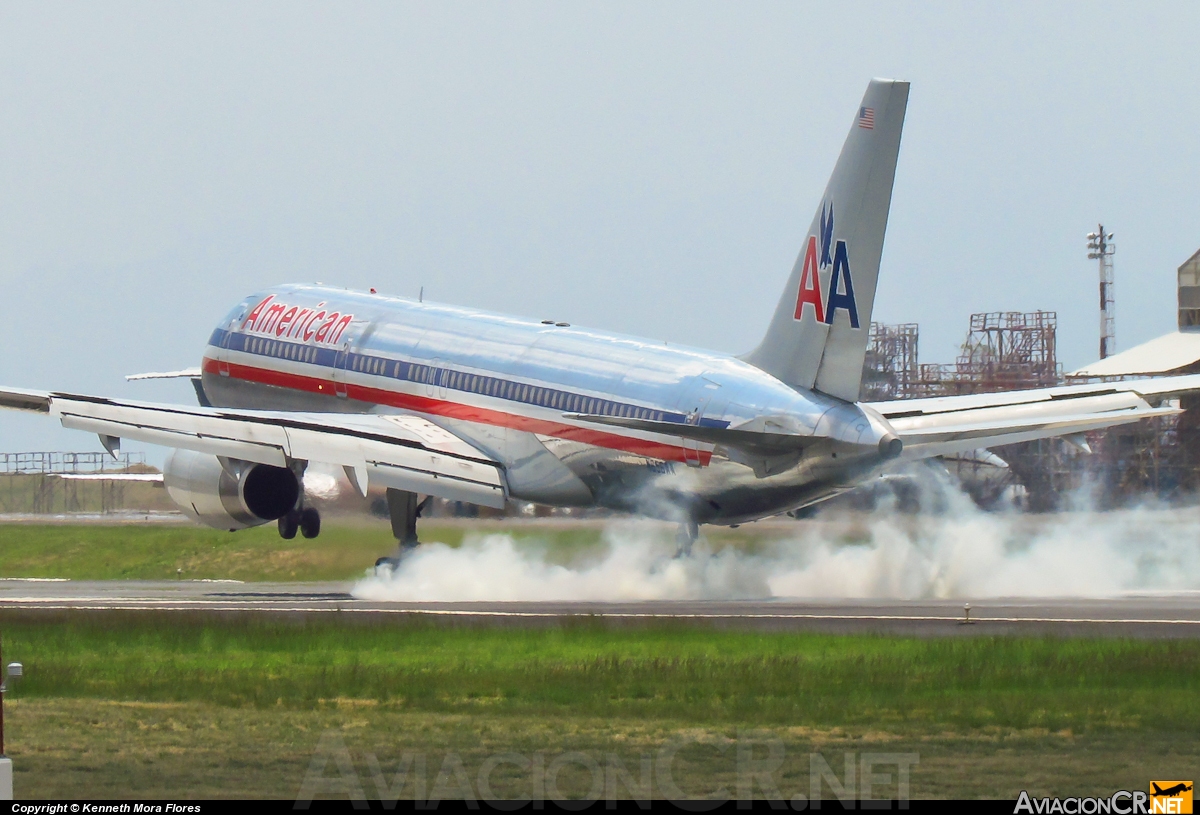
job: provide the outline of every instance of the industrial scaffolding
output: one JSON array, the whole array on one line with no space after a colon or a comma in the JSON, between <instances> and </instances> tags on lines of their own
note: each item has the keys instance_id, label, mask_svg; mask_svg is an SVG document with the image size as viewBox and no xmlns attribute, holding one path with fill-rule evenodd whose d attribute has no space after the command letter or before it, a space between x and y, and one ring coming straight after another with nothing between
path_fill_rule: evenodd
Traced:
<instances>
[{"instance_id":1,"label":"industrial scaffolding","mask_svg":"<svg viewBox=\"0 0 1200 815\"><path fill-rule=\"evenodd\" d=\"M880 401L904 398L912 394L919 376L918 351L919 332L917 323L890 325L871 322L869 344L865 360L861 399L868 401Z\"/></svg>"},{"instance_id":2,"label":"industrial scaffolding","mask_svg":"<svg viewBox=\"0 0 1200 815\"><path fill-rule=\"evenodd\" d=\"M1008 390L1047 388L1062 381L1062 368L1057 359L1058 313L1050 311L993 311L971 314L970 330L956 360L947 364L919 364L917 348L918 325L871 325L871 342L867 369L864 373L864 398L915 398L933 396L954 396ZM1024 485L1027 508L1039 510L1056 508L1063 494L1079 484L1076 448L1057 439L1004 445L994 450L1009 465L1009 482ZM977 463L969 460L949 460L946 466L966 483L974 478ZM985 494L994 499L998 494L997 484L991 484Z\"/></svg>"},{"instance_id":3,"label":"industrial scaffolding","mask_svg":"<svg viewBox=\"0 0 1200 815\"><path fill-rule=\"evenodd\" d=\"M1031 510L1050 510L1061 506L1066 495L1088 485L1096 489L1107 505L1119 504L1148 493L1169 497L1197 488L1200 444L1200 411L1186 411L1181 415L1140 422L1067 440L1052 438L992 448L1009 465L1010 481L1024 487L1024 505ZM1065 381L1057 355L1057 313L1042 310L1030 312L986 312L971 315L969 331L956 361L948 364L919 364L917 324L890 325L872 324L862 398L869 400L931 397L1050 387ZM953 460L946 465L967 483L973 478L976 462ZM1184 400L1183 408L1191 407L1194 400Z\"/></svg>"}]
</instances>

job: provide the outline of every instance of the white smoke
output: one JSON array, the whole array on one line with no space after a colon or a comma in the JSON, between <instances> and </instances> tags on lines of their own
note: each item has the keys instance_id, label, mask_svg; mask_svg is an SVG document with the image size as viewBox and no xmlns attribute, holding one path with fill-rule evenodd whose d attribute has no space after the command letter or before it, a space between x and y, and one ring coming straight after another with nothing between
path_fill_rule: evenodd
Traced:
<instances>
[{"instance_id":1,"label":"white smoke","mask_svg":"<svg viewBox=\"0 0 1200 815\"><path fill-rule=\"evenodd\" d=\"M1200 510L1146 507L1105 512L1085 510L1038 516L982 512L959 492L938 496L944 511L936 515L904 515L887 506L872 512L783 525L751 549L710 547L699 541L692 557L675 559L673 531L664 525L630 522L611 523L602 533L603 553L584 563L561 566L547 557L545 548L507 533L468 536L460 548L428 543L404 558L395 573L366 577L355 586L354 595L363 599L421 601L482 601L743 599L777 597L922 599L1004 597L1103 597L1127 592L1200 590Z\"/></svg>"}]
</instances>

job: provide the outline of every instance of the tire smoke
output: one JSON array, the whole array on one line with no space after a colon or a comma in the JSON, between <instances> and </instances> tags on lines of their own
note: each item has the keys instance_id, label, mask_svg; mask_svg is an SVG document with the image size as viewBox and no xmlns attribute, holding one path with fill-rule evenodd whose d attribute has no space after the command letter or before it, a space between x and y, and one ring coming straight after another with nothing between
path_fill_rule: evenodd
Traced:
<instances>
[{"instance_id":1,"label":"tire smoke","mask_svg":"<svg viewBox=\"0 0 1200 815\"><path fill-rule=\"evenodd\" d=\"M1103 512L1087 509L1040 516L978 510L967 497L943 481L936 496L937 514L904 514L886 501L877 510L778 525L751 548L717 547L699 541L691 558L674 559L673 530L664 525L631 521L612 522L603 530L601 550L594 556L569 565L553 562L547 548L508 533L468 536L460 548L427 543L405 558L394 573L363 578L352 590L362 599L419 601L676 600L758 599L773 597L834 599L855 598L901 599L1011 597L1106 597L1128 592L1200 591L1200 510L1148 506Z\"/></svg>"}]
</instances>

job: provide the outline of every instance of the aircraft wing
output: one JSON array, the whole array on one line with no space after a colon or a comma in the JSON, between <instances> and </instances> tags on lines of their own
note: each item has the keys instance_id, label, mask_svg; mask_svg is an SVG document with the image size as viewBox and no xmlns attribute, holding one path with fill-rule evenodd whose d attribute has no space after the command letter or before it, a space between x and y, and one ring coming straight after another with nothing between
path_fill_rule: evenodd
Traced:
<instances>
[{"instance_id":1,"label":"aircraft wing","mask_svg":"<svg viewBox=\"0 0 1200 815\"><path fill-rule=\"evenodd\" d=\"M888 420L905 445L901 458L914 459L950 454L967 450L1056 436L1063 436L1180 412L1178 408L1162 405L1171 397L1200 390L1200 375L1178 376L1005 392L891 401L864 404Z\"/></svg>"},{"instance_id":2,"label":"aircraft wing","mask_svg":"<svg viewBox=\"0 0 1200 815\"><path fill-rule=\"evenodd\" d=\"M312 413L223 409L137 402L70 394L17 389L0 389L0 407L44 413L59 419L64 427L96 433L109 451L114 453L123 438L281 467L293 459L341 465L357 488L365 494L368 481L399 489L500 508L506 497L501 464L450 432L419 417L376 414Z\"/></svg>"}]
</instances>

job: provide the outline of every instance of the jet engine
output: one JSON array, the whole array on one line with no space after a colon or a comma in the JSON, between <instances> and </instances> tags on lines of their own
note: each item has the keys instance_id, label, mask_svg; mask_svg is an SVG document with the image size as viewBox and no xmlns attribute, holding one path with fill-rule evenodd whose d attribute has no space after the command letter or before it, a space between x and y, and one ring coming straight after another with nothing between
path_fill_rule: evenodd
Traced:
<instances>
[{"instance_id":1,"label":"jet engine","mask_svg":"<svg viewBox=\"0 0 1200 815\"><path fill-rule=\"evenodd\" d=\"M301 488L296 476L290 469L249 462L226 459L224 464L216 456L177 448L169 456L164 466L164 484L172 501L189 517L209 527L233 531L267 523L279 519L297 506Z\"/></svg>"}]
</instances>

